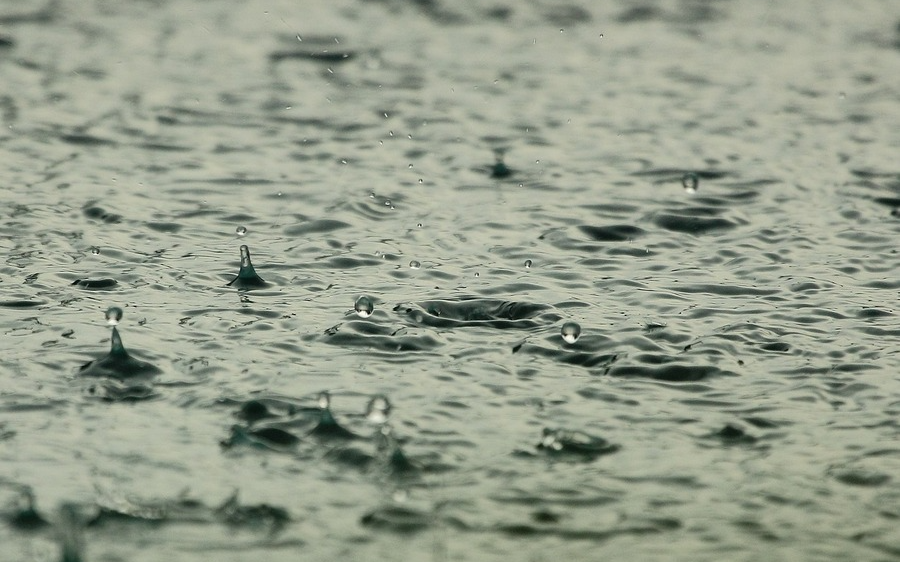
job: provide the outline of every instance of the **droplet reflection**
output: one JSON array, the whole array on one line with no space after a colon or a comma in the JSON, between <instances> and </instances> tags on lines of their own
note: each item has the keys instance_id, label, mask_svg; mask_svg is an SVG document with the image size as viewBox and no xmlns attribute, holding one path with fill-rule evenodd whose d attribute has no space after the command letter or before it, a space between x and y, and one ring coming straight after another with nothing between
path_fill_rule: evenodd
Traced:
<instances>
[{"instance_id":1,"label":"droplet reflection","mask_svg":"<svg viewBox=\"0 0 900 562\"><path fill-rule=\"evenodd\" d=\"M355 301L354 308L356 314L362 318L368 318L374 313L374 304L371 298L367 296L361 296Z\"/></svg>"},{"instance_id":2,"label":"droplet reflection","mask_svg":"<svg viewBox=\"0 0 900 562\"><path fill-rule=\"evenodd\" d=\"M693 194L697 192L699 183L699 178L696 173L690 172L692 173L686 173L682 178L682 185L685 191L690 194Z\"/></svg>"},{"instance_id":3,"label":"droplet reflection","mask_svg":"<svg viewBox=\"0 0 900 562\"><path fill-rule=\"evenodd\" d=\"M108 325L113 326L117 325L121 320L123 316L123 310L118 307L112 306L107 309L105 313L105 317Z\"/></svg>"},{"instance_id":4,"label":"droplet reflection","mask_svg":"<svg viewBox=\"0 0 900 562\"><path fill-rule=\"evenodd\" d=\"M561 331L561 335L564 341L568 344L574 344L580 336L581 332L581 327L577 323L569 321L563 324Z\"/></svg>"}]
</instances>

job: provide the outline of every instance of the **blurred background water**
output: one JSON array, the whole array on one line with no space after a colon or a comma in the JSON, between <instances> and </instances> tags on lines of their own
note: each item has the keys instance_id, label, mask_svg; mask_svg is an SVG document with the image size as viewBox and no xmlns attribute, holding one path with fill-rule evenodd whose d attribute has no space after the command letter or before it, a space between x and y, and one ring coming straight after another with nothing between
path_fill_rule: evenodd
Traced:
<instances>
[{"instance_id":1,"label":"blurred background water","mask_svg":"<svg viewBox=\"0 0 900 562\"><path fill-rule=\"evenodd\" d=\"M177 2L173 0L15 2L0 2L0 151L2 155L0 299L0 541L3 561L309 560L900 560L900 397L898 235L900 231L900 12L891 1L836 2L391 0ZM259 279L237 275L246 244ZM112 305L124 312L113 334L103 315Z\"/></svg>"}]
</instances>

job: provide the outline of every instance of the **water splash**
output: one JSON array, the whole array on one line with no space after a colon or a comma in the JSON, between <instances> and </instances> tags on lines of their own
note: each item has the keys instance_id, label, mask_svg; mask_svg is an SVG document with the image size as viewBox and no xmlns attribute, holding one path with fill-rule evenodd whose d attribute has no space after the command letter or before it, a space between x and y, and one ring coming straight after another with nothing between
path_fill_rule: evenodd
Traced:
<instances>
[{"instance_id":1,"label":"water splash","mask_svg":"<svg viewBox=\"0 0 900 562\"><path fill-rule=\"evenodd\" d=\"M493 152L495 152L495 162L490 169L490 177L496 179L504 179L509 177L514 173L505 163L503 158L506 150L498 149Z\"/></svg>"},{"instance_id":2,"label":"water splash","mask_svg":"<svg viewBox=\"0 0 900 562\"><path fill-rule=\"evenodd\" d=\"M241 264L239 273L232 281L227 284L229 286L233 285L240 289L246 290L254 288L263 288L270 285L260 277L256 272L251 261L249 249L247 245L240 246Z\"/></svg>"},{"instance_id":3,"label":"water splash","mask_svg":"<svg viewBox=\"0 0 900 562\"><path fill-rule=\"evenodd\" d=\"M340 425L333 416L330 406L331 400L330 394L326 391L324 391L318 395L317 401L320 409L320 415L319 420L315 427L310 431L311 435L327 439L356 439L357 435Z\"/></svg>"},{"instance_id":4,"label":"water splash","mask_svg":"<svg viewBox=\"0 0 900 562\"><path fill-rule=\"evenodd\" d=\"M112 326L110 352L105 356L80 366L79 372L80 376L102 377L120 380L131 379L141 377L151 377L162 372L160 369L150 364L134 358L129 354L124 345L116 325L122 318L122 310L117 307L110 307L105 314L106 319Z\"/></svg>"}]
</instances>

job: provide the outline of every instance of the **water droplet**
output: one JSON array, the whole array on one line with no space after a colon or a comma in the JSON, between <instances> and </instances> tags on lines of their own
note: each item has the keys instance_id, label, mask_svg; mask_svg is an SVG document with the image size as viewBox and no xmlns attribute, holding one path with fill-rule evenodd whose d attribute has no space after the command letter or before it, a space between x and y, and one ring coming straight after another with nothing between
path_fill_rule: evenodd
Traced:
<instances>
[{"instance_id":1,"label":"water droplet","mask_svg":"<svg viewBox=\"0 0 900 562\"><path fill-rule=\"evenodd\" d=\"M377 395L370 400L367 406L366 415L367 420L373 423L380 424L384 424L387 420L392 406L386 396L381 395Z\"/></svg>"},{"instance_id":2,"label":"water droplet","mask_svg":"<svg viewBox=\"0 0 900 562\"><path fill-rule=\"evenodd\" d=\"M419 261L414 260L410 261L409 266L412 269L420 269L421 265Z\"/></svg>"},{"instance_id":3,"label":"water droplet","mask_svg":"<svg viewBox=\"0 0 900 562\"><path fill-rule=\"evenodd\" d=\"M533 260L529 259L524 262L524 267L527 268L531 268L533 264Z\"/></svg>"},{"instance_id":4,"label":"water droplet","mask_svg":"<svg viewBox=\"0 0 900 562\"><path fill-rule=\"evenodd\" d=\"M303 40L300 34L297 34L296 37L299 42L302 42Z\"/></svg>"},{"instance_id":5,"label":"water droplet","mask_svg":"<svg viewBox=\"0 0 900 562\"><path fill-rule=\"evenodd\" d=\"M697 174L692 172L693 173L686 173L682 178L682 185L686 192L690 194L693 194L697 192L699 183L699 178Z\"/></svg>"},{"instance_id":6,"label":"water droplet","mask_svg":"<svg viewBox=\"0 0 900 562\"><path fill-rule=\"evenodd\" d=\"M318 395L317 402L319 409L325 410L330 408L330 393L327 391L323 391Z\"/></svg>"},{"instance_id":7,"label":"water droplet","mask_svg":"<svg viewBox=\"0 0 900 562\"><path fill-rule=\"evenodd\" d=\"M245 236L247 233L247 228L243 226L238 226L235 231L237 236Z\"/></svg>"},{"instance_id":8,"label":"water droplet","mask_svg":"<svg viewBox=\"0 0 900 562\"><path fill-rule=\"evenodd\" d=\"M417 228L423 228L423 223L419 222L421 223L417 223Z\"/></svg>"},{"instance_id":9,"label":"water droplet","mask_svg":"<svg viewBox=\"0 0 900 562\"><path fill-rule=\"evenodd\" d=\"M105 313L105 317L108 325L113 326L117 325L123 316L123 311L121 308L113 306L108 308Z\"/></svg>"},{"instance_id":10,"label":"water droplet","mask_svg":"<svg viewBox=\"0 0 900 562\"><path fill-rule=\"evenodd\" d=\"M408 169L412 169L414 167L412 163L411 162L408 166Z\"/></svg>"},{"instance_id":11,"label":"water droplet","mask_svg":"<svg viewBox=\"0 0 900 562\"><path fill-rule=\"evenodd\" d=\"M388 207L392 207L392 204L391 200L388 199L384 201L384 205Z\"/></svg>"},{"instance_id":12,"label":"water droplet","mask_svg":"<svg viewBox=\"0 0 900 562\"><path fill-rule=\"evenodd\" d=\"M475 272L474 275L475 278L480 277L480 273L479 272Z\"/></svg>"},{"instance_id":13,"label":"water droplet","mask_svg":"<svg viewBox=\"0 0 900 562\"><path fill-rule=\"evenodd\" d=\"M561 335L564 341L569 344L575 344L581 333L581 329L578 323L569 321L569 322L564 323L561 329Z\"/></svg>"},{"instance_id":14,"label":"water droplet","mask_svg":"<svg viewBox=\"0 0 900 562\"><path fill-rule=\"evenodd\" d=\"M356 314L362 318L367 318L371 316L374 311L374 304L371 298L367 296L361 296L355 301L354 308Z\"/></svg>"},{"instance_id":15,"label":"water droplet","mask_svg":"<svg viewBox=\"0 0 900 562\"><path fill-rule=\"evenodd\" d=\"M99 255L101 252L100 248L95 246L91 248L91 253L94 255Z\"/></svg>"},{"instance_id":16,"label":"water droplet","mask_svg":"<svg viewBox=\"0 0 900 562\"><path fill-rule=\"evenodd\" d=\"M419 178L418 181L419 184L423 184L424 182L425 181L421 178Z\"/></svg>"}]
</instances>

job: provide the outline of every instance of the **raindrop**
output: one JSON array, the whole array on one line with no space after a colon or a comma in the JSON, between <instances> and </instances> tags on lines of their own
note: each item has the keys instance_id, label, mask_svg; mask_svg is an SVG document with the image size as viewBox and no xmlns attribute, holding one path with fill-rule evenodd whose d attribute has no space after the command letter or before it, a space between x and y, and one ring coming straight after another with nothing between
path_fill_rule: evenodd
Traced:
<instances>
[{"instance_id":1,"label":"raindrop","mask_svg":"<svg viewBox=\"0 0 900 562\"><path fill-rule=\"evenodd\" d=\"M328 391L322 391L318 396L317 401L319 409L325 410L330 408L330 395Z\"/></svg>"},{"instance_id":2,"label":"raindrop","mask_svg":"<svg viewBox=\"0 0 900 562\"><path fill-rule=\"evenodd\" d=\"M91 253L94 255L99 255L101 252L100 248L95 246L91 248Z\"/></svg>"},{"instance_id":3,"label":"raindrop","mask_svg":"<svg viewBox=\"0 0 900 562\"><path fill-rule=\"evenodd\" d=\"M238 226L235 231L237 236L245 236L247 233L247 228L243 226Z\"/></svg>"},{"instance_id":4,"label":"raindrop","mask_svg":"<svg viewBox=\"0 0 900 562\"><path fill-rule=\"evenodd\" d=\"M699 178L696 173L690 172L692 173L686 173L682 178L682 185L686 192L690 194L693 194L697 192L699 183Z\"/></svg>"},{"instance_id":5,"label":"raindrop","mask_svg":"<svg viewBox=\"0 0 900 562\"><path fill-rule=\"evenodd\" d=\"M570 321L563 324L561 331L561 335L564 341L569 344L574 344L577 340L581 333L581 329L579 324Z\"/></svg>"},{"instance_id":6,"label":"raindrop","mask_svg":"<svg viewBox=\"0 0 900 562\"><path fill-rule=\"evenodd\" d=\"M417 228L423 228L423 223L419 222L421 223L417 223Z\"/></svg>"},{"instance_id":7,"label":"raindrop","mask_svg":"<svg viewBox=\"0 0 900 562\"><path fill-rule=\"evenodd\" d=\"M362 318L367 318L371 316L374 311L374 304L371 298L367 296L360 296L356 301L354 305L354 309L357 315Z\"/></svg>"},{"instance_id":8,"label":"raindrop","mask_svg":"<svg viewBox=\"0 0 900 562\"><path fill-rule=\"evenodd\" d=\"M528 269L529 269L532 267L533 263L534 262L530 259L529 259L524 262L524 267Z\"/></svg>"},{"instance_id":9,"label":"raindrop","mask_svg":"<svg viewBox=\"0 0 900 562\"><path fill-rule=\"evenodd\" d=\"M414 260L410 261L409 266L412 269L420 269L421 265L419 261Z\"/></svg>"},{"instance_id":10,"label":"raindrop","mask_svg":"<svg viewBox=\"0 0 900 562\"><path fill-rule=\"evenodd\" d=\"M114 307L109 307L105 313L105 317L108 325L113 326L117 325L123 316L123 311L121 308L113 306Z\"/></svg>"},{"instance_id":11,"label":"raindrop","mask_svg":"<svg viewBox=\"0 0 900 562\"><path fill-rule=\"evenodd\" d=\"M373 423L380 424L384 424L387 420L392 406L386 396L381 395L377 395L370 400L367 406L366 415L367 420Z\"/></svg>"},{"instance_id":12,"label":"raindrop","mask_svg":"<svg viewBox=\"0 0 900 562\"><path fill-rule=\"evenodd\" d=\"M480 277L480 273L479 272L475 272L474 275L475 278Z\"/></svg>"},{"instance_id":13,"label":"raindrop","mask_svg":"<svg viewBox=\"0 0 900 562\"><path fill-rule=\"evenodd\" d=\"M423 184L424 182L425 181L421 178L419 178L418 181L419 184Z\"/></svg>"},{"instance_id":14,"label":"raindrop","mask_svg":"<svg viewBox=\"0 0 900 562\"><path fill-rule=\"evenodd\" d=\"M384 205L388 207L392 207L392 203L390 199L384 201Z\"/></svg>"}]
</instances>

